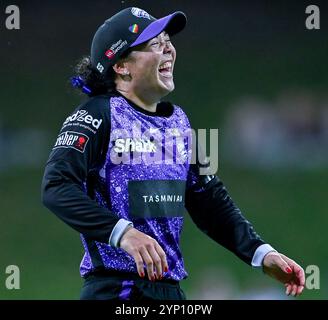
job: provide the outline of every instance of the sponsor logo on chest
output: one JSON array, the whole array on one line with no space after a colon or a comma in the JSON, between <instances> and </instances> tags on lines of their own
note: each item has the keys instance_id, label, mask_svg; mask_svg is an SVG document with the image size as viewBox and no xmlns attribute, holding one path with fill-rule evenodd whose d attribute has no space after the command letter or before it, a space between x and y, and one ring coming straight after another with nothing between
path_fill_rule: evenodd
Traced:
<instances>
[{"instance_id":1,"label":"sponsor logo on chest","mask_svg":"<svg viewBox=\"0 0 328 320\"><path fill-rule=\"evenodd\" d=\"M156 144L148 139L149 140L137 138L130 138L122 139L124 138L120 138L115 140L114 150L116 153L131 152L147 152L151 153L152 152L156 152Z\"/></svg>"},{"instance_id":2,"label":"sponsor logo on chest","mask_svg":"<svg viewBox=\"0 0 328 320\"><path fill-rule=\"evenodd\" d=\"M183 200L183 199L182 195L172 194L166 194L164 195L145 195L141 196L143 197L145 203L156 202L182 202Z\"/></svg>"}]
</instances>

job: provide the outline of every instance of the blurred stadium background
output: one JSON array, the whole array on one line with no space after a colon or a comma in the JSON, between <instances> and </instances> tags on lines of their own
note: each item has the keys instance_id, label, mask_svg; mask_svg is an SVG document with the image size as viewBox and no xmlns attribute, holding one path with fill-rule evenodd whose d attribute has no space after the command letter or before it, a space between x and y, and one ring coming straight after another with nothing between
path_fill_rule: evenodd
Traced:
<instances>
[{"instance_id":1,"label":"blurred stadium background","mask_svg":"<svg viewBox=\"0 0 328 320\"><path fill-rule=\"evenodd\" d=\"M327 223L328 199L328 96L327 39L328 9L326 3L315 1L321 9L321 30L310 31L305 28L305 8L310 2L292 1L193 1L66 1L15 1L21 12L21 30L9 31L5 29L5 8L12 1L1 1L0 27L1 95L0 122L0 299L77 299L82 283L78 271L82 250L78 234L70 229L42 206L40 200L40 184L46 160L62 122L82 99L69 88L68 81L75 63L82 55L87 54L94 31L105 19L123 7L138 6L159 17L176 10L185 11L189 18L188 28L174 39L178 55L175 72L176 90L169 98L183 107L190 117L194 128L219 128L219 176L223 179L235 201L265 240L282 252L300 262L303 266L316 265L320 268L320 290L306 290L301 299L324 299L328 297ZM187 215L182 241L182 248L189 278L181 283L189 298L198 299L284 299L284 289L259 271L252 269L201 233ZM21 290L7 290L5 286L5 267L12 264L19 266L21 273Z\"/></svg>"}]
</instances>

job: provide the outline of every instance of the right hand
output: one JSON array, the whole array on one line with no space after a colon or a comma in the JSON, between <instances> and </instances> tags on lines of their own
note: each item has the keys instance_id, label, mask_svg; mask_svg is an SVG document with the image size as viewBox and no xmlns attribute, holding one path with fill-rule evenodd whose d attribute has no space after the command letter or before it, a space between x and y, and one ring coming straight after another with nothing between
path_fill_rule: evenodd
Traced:
<instances>
[{"instance_id":1,"label":"right hand","mask_svg":"<svg viewBox=\"0 0 328 320\"><path fill-rule=\"evenodd\" d=\"M166 272L168 271L168 266L165 252L158 243L157 241L146 234L137 230L137 229L132 227L125 232L121 238L119 246L134 258L137 267L138 273L141 277L145 277L144 268L144 263L146 264L147 272L149 280L154 281L156 278L160 280L163 276L163 271Z\"/></svg>"}]
</instances>

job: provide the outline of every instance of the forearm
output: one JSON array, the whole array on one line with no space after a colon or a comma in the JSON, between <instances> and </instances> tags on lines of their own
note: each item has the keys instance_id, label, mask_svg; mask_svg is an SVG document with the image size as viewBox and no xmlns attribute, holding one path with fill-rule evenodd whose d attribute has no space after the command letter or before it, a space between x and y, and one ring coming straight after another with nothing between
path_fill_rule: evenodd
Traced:
<instances>
[{"instance_id":1,"label":"forearm","mask_svg":"<svg viewBox=\"0 0 328 320\"><path fill-rule=\"evenodd\" d=\"M43 179L42 186L42 200L45 206L54 213L62 220L71 227L82 234L89 239L98 241L108 243L113 229L120 219L116 215L106 208L101 206L87 195L82 188L81 184L74 180L74 176L69 176L67 170L63 170L60 162L52 162L47 165Z\"/></svg>"}]
</instances>

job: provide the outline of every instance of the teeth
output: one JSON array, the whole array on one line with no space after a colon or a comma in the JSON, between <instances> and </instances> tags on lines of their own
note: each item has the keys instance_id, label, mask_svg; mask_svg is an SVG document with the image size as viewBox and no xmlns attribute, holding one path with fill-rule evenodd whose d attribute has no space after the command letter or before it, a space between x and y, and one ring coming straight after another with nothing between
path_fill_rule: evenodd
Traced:
<instances>
[{"instance_id":1,"label":"teeth","mask_svg":"<svg viewBox=\"0 0 328 320\"><path fill-rule=\"evenodd\" d=\"M160 69L171 68L172 66L172 62L165 62L164 64L160 65L159 69L162 70Z\"/></svg>"}]
</instances>

